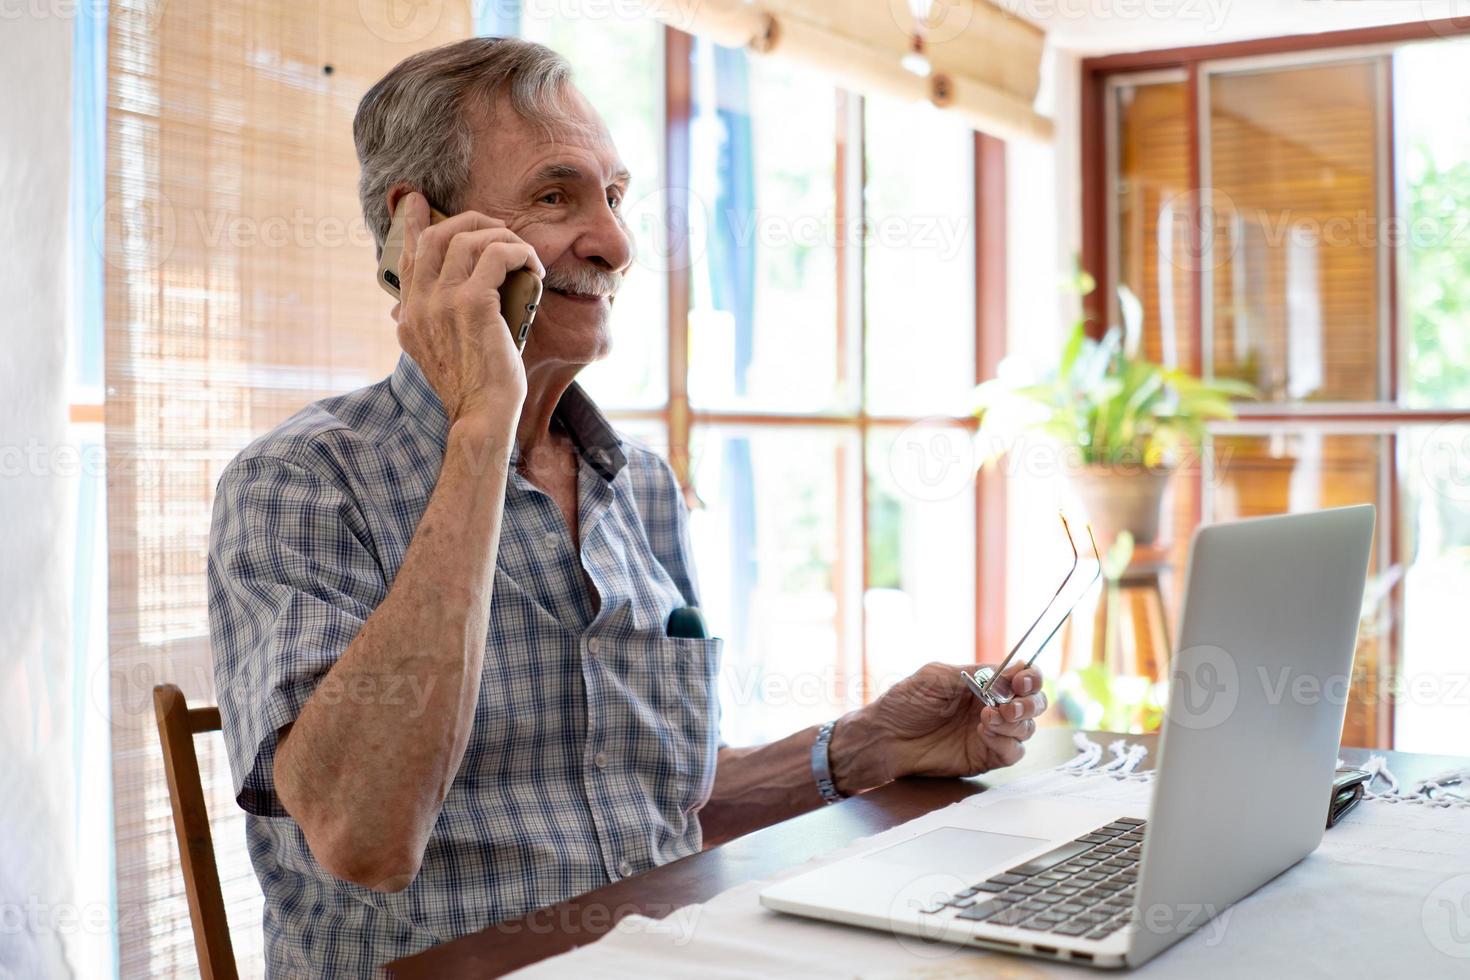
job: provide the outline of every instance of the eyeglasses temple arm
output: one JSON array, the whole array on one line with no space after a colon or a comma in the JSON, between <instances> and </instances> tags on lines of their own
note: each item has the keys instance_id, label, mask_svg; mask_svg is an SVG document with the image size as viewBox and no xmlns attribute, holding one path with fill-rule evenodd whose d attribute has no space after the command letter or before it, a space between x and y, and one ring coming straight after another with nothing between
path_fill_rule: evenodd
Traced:
<instances>
[{"instance_id":1,"label":"eyeglasses temple arm","mask_svg":"<svg viewBox=\"0 0 1470 980\"><path fill-rule=\"evenodd\" d=\"M1071 567L1056 592L1039 614L1010 650L1005 658L986 682L985 691L990 691L1002 673L1031 634L1042 621L1064 591L1078 567L1079 554L1064 513L1060 517L1070 546L1073 552L1073 559ZM1089 524L1089 536L1091 532Z\"/></svg>"},{"instance_id":2,"label":"eyeglasses temple arm","mask_svg":"<svg viewBox=\"0 0 1470 980\"><path fill-rule=\"evenodd\" d=\"M1063 616L1038 647L1026 663L1029 668L1046 648L1050 641L1068 620L1078 604L1102 575L1102 564L1095 540L1093 538L1092 543L1094 555L1097 560L1097 568L1094 575L1086 587L1076 598ZM1089 524L1088 529L1089 538L1092 538L1092 531Z\"/></svg>"}]
</instances>

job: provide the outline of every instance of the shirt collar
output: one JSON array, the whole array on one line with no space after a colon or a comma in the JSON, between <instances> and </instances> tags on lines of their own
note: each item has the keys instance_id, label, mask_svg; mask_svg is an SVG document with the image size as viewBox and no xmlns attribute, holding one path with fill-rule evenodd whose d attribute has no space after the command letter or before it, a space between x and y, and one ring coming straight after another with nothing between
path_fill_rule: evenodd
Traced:
<instances>
[{"instance_id":1,"label":"shirt collar","mask_svg":"<svg viewBox=\"0 0 1470 980\"><path fill-rule=\"evenodd\" d=\"M389 380L390 389L413 425L429 438L442 451L447 442L448 419L441 400L428 382L420 367L407 353L400 355L398 363Z\"/></svg>"},{"instance_id":2,"label":"shirt collar","mask_svg":"<svg viewBox=\"0 0 1470 980\"><path fill-rule=\"evenodd\" d=\"M580 385L573 381L560 398L553 416L568 434L582 459L610 484L627 463L619 438L606 418ZM415 361L406 353L402 354L389 382L391 390L412 421L442 450L447 440L449 422L441 401ZM519 461L520 449L518 439L512 450L511 462L513 466Z\"/></svg>"}]
</instances>

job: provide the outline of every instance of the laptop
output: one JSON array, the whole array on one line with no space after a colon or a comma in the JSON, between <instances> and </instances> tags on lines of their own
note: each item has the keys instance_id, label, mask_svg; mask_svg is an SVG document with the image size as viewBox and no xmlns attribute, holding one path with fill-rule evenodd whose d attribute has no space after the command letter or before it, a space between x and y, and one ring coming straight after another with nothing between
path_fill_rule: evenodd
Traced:
<instances>
[{"instance_id":1,"label":"laptop","mask_svg":"<svg viewBox=\"0 0 1470 980\"><path fill-rule=\"evenodd\" d=\"M1325 830L1374 527L1374 508L1360 506L1202 526L1193 536L1179 636L1169 668L1170 690L1160 742L1151 807L1102 806L1063 798L1019 798L943 810L947 823L783 881L761 892L762 905L781 912L940 941L1110 968L1136 967L1196 930L1316 849Z\"/></svg>"}]
</instances>

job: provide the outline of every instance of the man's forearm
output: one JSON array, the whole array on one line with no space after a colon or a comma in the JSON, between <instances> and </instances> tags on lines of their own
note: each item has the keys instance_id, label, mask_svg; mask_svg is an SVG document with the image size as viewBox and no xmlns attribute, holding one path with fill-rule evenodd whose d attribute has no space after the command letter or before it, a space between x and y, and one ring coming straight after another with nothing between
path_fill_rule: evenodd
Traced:
<instances>
[{"instance_id":1,"label":"man's forearm","mask_svg":"<svg viewBox=\"0 0 1470 980\"><path fill-rule=\"evenodd\" d=\"M902 776L968 776L1015 764L1024 754L1024 741L1036 732L1035 718L1047 709L1040 672L1018 663L1005 673L1016 699L1000 707L984 706L960 680L961 665L930 663L921 668L865 707L846 714L835 725L828 755L833 780L839 792L850 796ZM718 843L817 807L821 799L812 773L811 753L817 729L810 728L768 746L721 750L712 798L700 815L707 843Z\"/></svg>"},{"instance_id":2,"label":"man's forearm","mask_svg":"<svg viewBox=\"0 0 1470 980\"><path fill-rule=\"evenodd\" d=\"M725 748L719 751L716 780L710 800L699 814L706 845L718 844L823 805L811 767L812 749L818 729L814 726L767 745L741 748ZM888 781L888 762L880 749L882 743L857 711L838 720L828 754L838 790L848 796Z\"/></svg>"},{"instance_id":3,"label":"man's forearm","mask_svg":"<svg viewBox=\"0 0 1470 980\"><path fill-rule=\"evenodd\" d=\"M314 856L332 873L370 888L388 891L403 889L416 874L430 832L464 755L477 704L515 413L498 420L464 419L452 426L438 482L388 594L320 684L280 744L275 767L276 790L288 812L300 823ZM416 691L416 700L332 696L327 692L384 691L391 686Z\"/></svg>"}]
</instances>

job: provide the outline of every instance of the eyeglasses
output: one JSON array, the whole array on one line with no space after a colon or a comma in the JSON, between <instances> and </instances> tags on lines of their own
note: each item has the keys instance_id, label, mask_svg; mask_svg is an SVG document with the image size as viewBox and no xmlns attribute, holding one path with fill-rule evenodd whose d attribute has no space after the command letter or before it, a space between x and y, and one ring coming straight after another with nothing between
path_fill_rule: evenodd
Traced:
<instances>
[{"instance_id":1,"label":"eyeglasses","mask_svg":"<svg viewBox=\"0 0 1470 980\"><path fill-rule=\"evenodd\" d=\"M962 678L974 694L988 705L994 707L1008 703L1014 699L1013 693L996 689L996 683L1026 641L1043 621L1063 594L1078 568L1080 556L1065 514L1059 514L1073 557L1071 567L1051 599L1011 649L998 668L983 666L972 675L965 671L960 672ZM1026 662L1027 667L1031 666L1070 617L1077 604L1100 578L1102 573L1102 564L1096 541L1089 523L1087 532L1097 567L1093 577L1067 608L1065 612Z\"/></svg>"}]
</instances>

